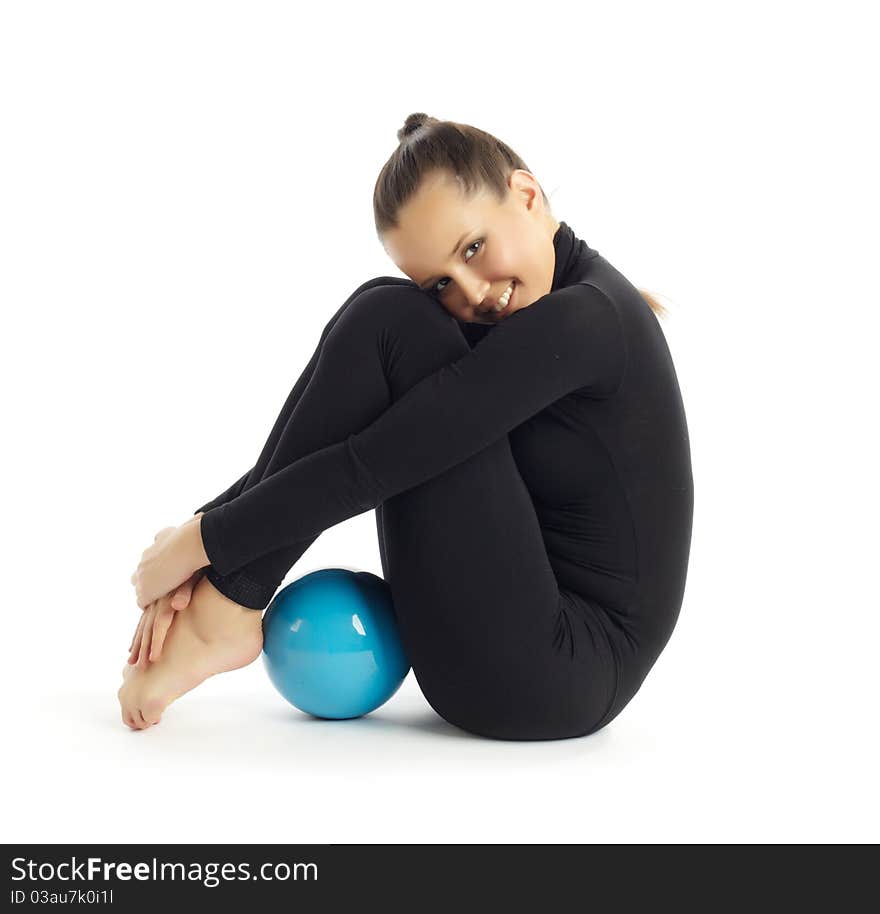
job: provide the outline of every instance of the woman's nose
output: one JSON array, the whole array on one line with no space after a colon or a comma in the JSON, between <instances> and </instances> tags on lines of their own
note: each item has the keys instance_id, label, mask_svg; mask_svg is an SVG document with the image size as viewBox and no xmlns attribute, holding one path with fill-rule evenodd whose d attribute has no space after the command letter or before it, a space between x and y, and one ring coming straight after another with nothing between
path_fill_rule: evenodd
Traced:
<instances>
[{"instance_id":1,"label":"woman's nose","mask_svg":"<svg viewBox=\"0 0 880 914\"><path fill-rule=\"evenodd\" d=\"M490 283L474 279L462 281L462 287L465 298L469 305L475 308L479 307L485 299L490 287Z\"/></svg>"}]
</instances>

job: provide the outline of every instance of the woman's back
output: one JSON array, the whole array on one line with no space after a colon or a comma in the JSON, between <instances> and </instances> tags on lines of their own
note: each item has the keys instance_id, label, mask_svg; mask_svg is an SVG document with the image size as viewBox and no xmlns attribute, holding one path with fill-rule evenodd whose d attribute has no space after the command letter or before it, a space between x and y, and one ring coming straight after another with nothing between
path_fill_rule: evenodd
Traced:
<instances>
[{"instance_id":1,"label":"woman's back","mask_svg":"<svg viewBox=\"0 0 880 914\"><path fill-rule=\"evenodd\" d=\"M509 437L517 465L534 503L549 557L559 585L581 596L611 639L623 671L632 670L631 681L620 688L633 694L668 640L678 618L686 581L693 515L693 483L687 422L674 365L658 319L634 285L594 250L578 239L563 221L555 239L557 266L553 290L583 285L585 296L600 292L616 316L624 346L618 370L615 357L609 361L614 390L578 389L560 398L511 431ZM491 326L481 333L465 330L475 348L497 330ZM618 341L608 338L608 351L613 354Z\"/></svg>"}]
</instances>

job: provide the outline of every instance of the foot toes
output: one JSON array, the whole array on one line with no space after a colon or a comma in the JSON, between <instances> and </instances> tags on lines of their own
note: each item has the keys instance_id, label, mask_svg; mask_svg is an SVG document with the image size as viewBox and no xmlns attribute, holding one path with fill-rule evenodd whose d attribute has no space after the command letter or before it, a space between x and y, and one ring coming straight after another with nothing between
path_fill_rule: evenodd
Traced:
<instances>
[{"instance_id":1,"label":"foot toes","mask_svg":"<svg viewBox=\"0 0 880 914\"><path fill-rule=\"evenodd\" d=\"M121 716L124 724L132 729L140 729L142 725L131 695L131 688L129 683L124 683L117 691L117 696L120 706Z\"/></svg>"},{"instance_id":2,"label":"foot toes","mask_svg":"<svg viewBox=\"0 0 880 914\"><path fill-rule=\"evenodd\" d=\"M156 701L148 701L143 704L139 710L146 726L151 726L158 723L160 720L164 709L160 703Z\"/></svg>"}]
</instances>

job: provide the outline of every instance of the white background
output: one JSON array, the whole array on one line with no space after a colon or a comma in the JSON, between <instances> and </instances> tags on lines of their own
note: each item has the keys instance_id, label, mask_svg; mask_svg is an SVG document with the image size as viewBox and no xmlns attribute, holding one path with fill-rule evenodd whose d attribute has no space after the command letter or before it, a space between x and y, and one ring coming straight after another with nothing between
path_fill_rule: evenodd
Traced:
<instances>
[{"instance_id":1,"label":"white background","mask_svg":"<svg viewBox=\"0 0 880 914\"><path fill-rule=\"evenodd\" d=\"M363 5L175 2L4 3L0 17L0 293L3 322L3 842L744 842L878 840L877 659L880 617L876 575L878 289L877 56L866 3L376 3ZM356 286L375 275L400 275L374 235L372 185L412 111L477 125L519 151L550 197L553 212L640 288L659 293L671 310L662 325L676 365L690 428L696 503L688 585L678 627L641 690L612 724L589 738L534 743L481 740L445 724L424 700L412 675L386 706L357 721L320 723L292 709L271 687L261 663L210 680L169 708L159 726L132 733L121 722L115 690L138 613L128 576L158 528L179 523L249 468L328 319ZM381 572L372 511L327 530L287 577L339 565Z\"/></svg>"}]
</instances>

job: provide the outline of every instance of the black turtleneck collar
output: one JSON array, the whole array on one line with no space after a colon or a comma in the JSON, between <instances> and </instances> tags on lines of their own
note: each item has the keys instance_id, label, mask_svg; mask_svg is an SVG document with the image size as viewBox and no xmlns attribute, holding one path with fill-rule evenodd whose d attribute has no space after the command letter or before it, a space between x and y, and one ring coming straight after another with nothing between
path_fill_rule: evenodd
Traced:
<instances>
[{"instance_id":1,"label":"black turtleneck collar","mask_svg":"<svg viewBox=\"0 0 880 914\"><path fill-rule=\"evenodd\" d=\"M578 238L567 223L561 220L553 238L553 242L555 253L555 265L551 288L550 292L573 284L582 279L587 271L589 262L598 256L598 252L587 245L585 241Z\"/></svg>"}]
</instances>

